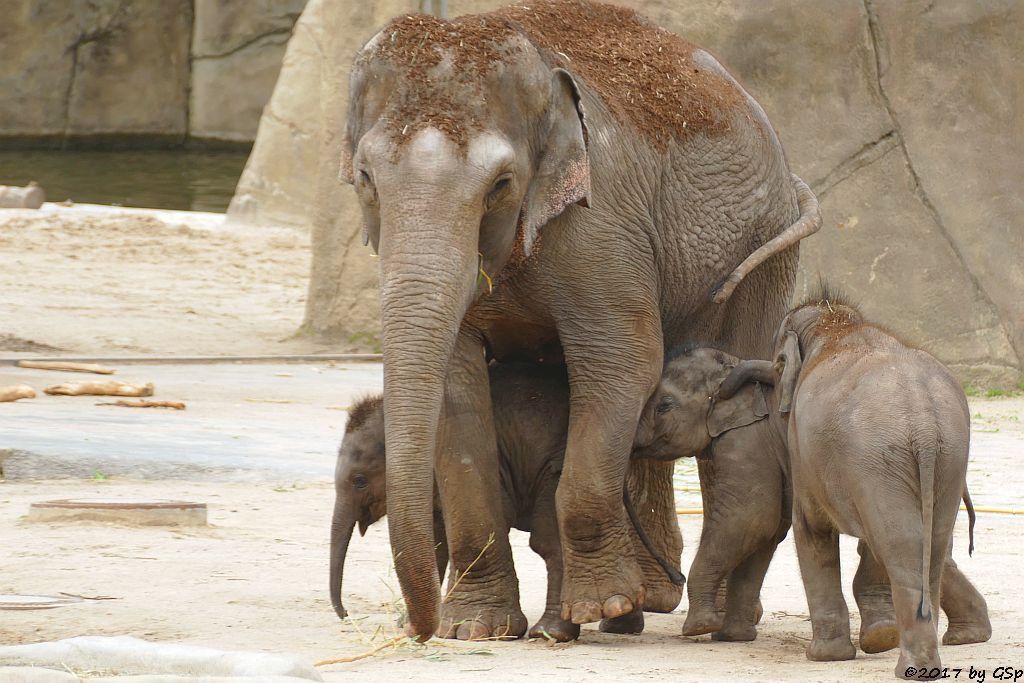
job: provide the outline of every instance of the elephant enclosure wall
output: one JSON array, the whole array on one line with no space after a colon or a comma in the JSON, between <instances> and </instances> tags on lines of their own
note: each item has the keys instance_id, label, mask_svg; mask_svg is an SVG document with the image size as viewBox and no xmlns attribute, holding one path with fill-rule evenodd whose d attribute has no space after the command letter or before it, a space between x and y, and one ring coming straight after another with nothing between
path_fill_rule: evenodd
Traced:
<instances>
[{"instance_id":1,"label":"elephant enclosure wall","mask_svg":"<svg viewBox=\"0 0 1024 683\"><path fill-rule=\"evenodd\" d=\"M792 168L812 186L821 200L825 223L821 232L804 243L796 297L802 296L823 275L847 289L871 318L939 356L966 382L987 386L1010 386L1020 381L1024 352L1024 125L1019 38L1024 27L1024 5L1010 0L975 3L935 3L924 0L692 0L622 0L661 25L683 35L714 53L764 106L783 140ZM348 67L355 52L390 16L419 9L416 0L353 3L346 0L311 0L295 30L276 89L261 122L256 144L228 214L236 220L257 224L300 224L312 229L313 262L304 331L333 339L340 349L374 350L379 333L375 260L361 242L355 193L336 179L346 107ZM450 1L451 15L489 10L504 4L495 0Z\"/></svg>"},{"instance_id":2,"label":"elephant enclosure wall","mask_svg":"<svg viewBox=\"0 0 1024 683\"><path fill-rule=\"evenodd\" d=\"M292 28L307 0L6 0L0 4L0 147L16 147L179 146L190 142L251 144L264 106L274 86Z\"/></svg>"}]
</instances>

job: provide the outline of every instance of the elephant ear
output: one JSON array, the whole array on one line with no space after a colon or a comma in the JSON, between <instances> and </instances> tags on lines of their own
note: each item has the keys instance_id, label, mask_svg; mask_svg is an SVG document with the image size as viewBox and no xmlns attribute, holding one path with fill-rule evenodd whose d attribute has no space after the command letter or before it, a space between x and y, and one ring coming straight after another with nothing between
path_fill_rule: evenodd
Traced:
<instances>
[{"instance_id":1,"label":"elephant ear","mask_svg":"<svg viewBox=\"0 0 1024 683\"><path fill-rule=\"evenodd\" d=\"M798 337L794 331L787 331L782 351L777 356L775 362L776 369L781 375L778 385L780 390L780 396L779 413L790 413L795 389L802 365L802 360Z\"/></svg>"},{"instance_id":2,"label":"elephant ear","mask_svg":"<svg viewBox=\"0 0 1024 683\"><path fill-rule=\"evenodd\" d=\"M339 181L350 185L354 185L353 153L350 136L347 131L342 142L338 177Z\"/></svg>"},{"instance_id":3,"label":"elephant ear","mask_svg":"<svg viewBox=\"0 0 1024 683\"><path fill-rule=\"evenodd\" d=\"M548 132L543 144L538 168L524 200L522 223L524 256L529 256L542 226L575 202L585 207L589 206L590 188L590 168L587 150L587 127L579 90L573 77L563 69L557 68L552 71L552 94L548 114Z\"/></svg>"},{"instance_id":4,"label":"elephant ear","mask_svg":"<svg viewBox=\"0 0 1024 683\"><path fill-rule=\"evenodd\" d=\"M768 416L769 412L760 383L751 383L744 386L729 398L716 400L709 414L707 421L707 427L709 435L714 438L728 431L749 425L761 420Z\"/></svg>"}]
</instances>

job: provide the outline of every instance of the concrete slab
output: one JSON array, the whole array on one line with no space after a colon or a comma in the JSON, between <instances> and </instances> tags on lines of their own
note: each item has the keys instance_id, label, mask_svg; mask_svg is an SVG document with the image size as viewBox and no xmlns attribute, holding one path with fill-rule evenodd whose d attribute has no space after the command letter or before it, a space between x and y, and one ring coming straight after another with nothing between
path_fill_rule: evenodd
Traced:
<instances>
[{"instance_id":1,"label":"concrete slab","mask_svg":"<svg viewBox=\"0 0 1024 683\"><path fill-rule=\"evenodd\" d=\"M331 480L335 454L343 432L348 408L358 397L382 390L382 367L378 364L321 364L132 365L119 368L117 377L128 382L154 382L157 400L185 401L186 411L127 408L95 405L110 399L93 397L40 396L33 400L0 405L0 448L10 450L2 466L6 478L21 479L133 477L138 478L289 482ZM67 380L75 374L3 366L0 370L0 384L25 383L38 389Z\"/></svg>"}]
</instances>

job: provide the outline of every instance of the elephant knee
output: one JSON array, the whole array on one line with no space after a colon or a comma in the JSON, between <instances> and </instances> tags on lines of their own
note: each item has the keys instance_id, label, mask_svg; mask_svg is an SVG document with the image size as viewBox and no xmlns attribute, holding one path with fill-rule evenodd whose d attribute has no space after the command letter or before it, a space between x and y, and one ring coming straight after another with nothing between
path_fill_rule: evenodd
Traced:
<instances>
[{"instance_id":1,"label":"elephant knee","mask_svg":"<svg viewBox=\"0 0 1024 683\"><path fill-rule=\"evenodd\" d=\"M547 561L560 560L561 553L559 540L557 536L557 531L553 533L539 532L535 531L530 533L529 546L538 556Z\"/></svg>"}]
</instances>

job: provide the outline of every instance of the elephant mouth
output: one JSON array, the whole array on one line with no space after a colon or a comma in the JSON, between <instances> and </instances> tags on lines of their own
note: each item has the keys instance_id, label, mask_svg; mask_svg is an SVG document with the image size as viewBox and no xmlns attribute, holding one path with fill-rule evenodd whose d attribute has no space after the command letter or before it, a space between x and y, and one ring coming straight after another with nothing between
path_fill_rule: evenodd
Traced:
<instances>
[{"instance_id":1,"label":"elephant mouth","mask_svg":"<svg viewBox=\"0 0 1024 683\"><path fill-rule=\"evenodd\" d=\"M665 462L669 462L677 460L681 455L665 452L663 448L655 444L636 447L635 446L631 454L631 458L637 460L644 459Z\"/></svg>"}]
</instances>

